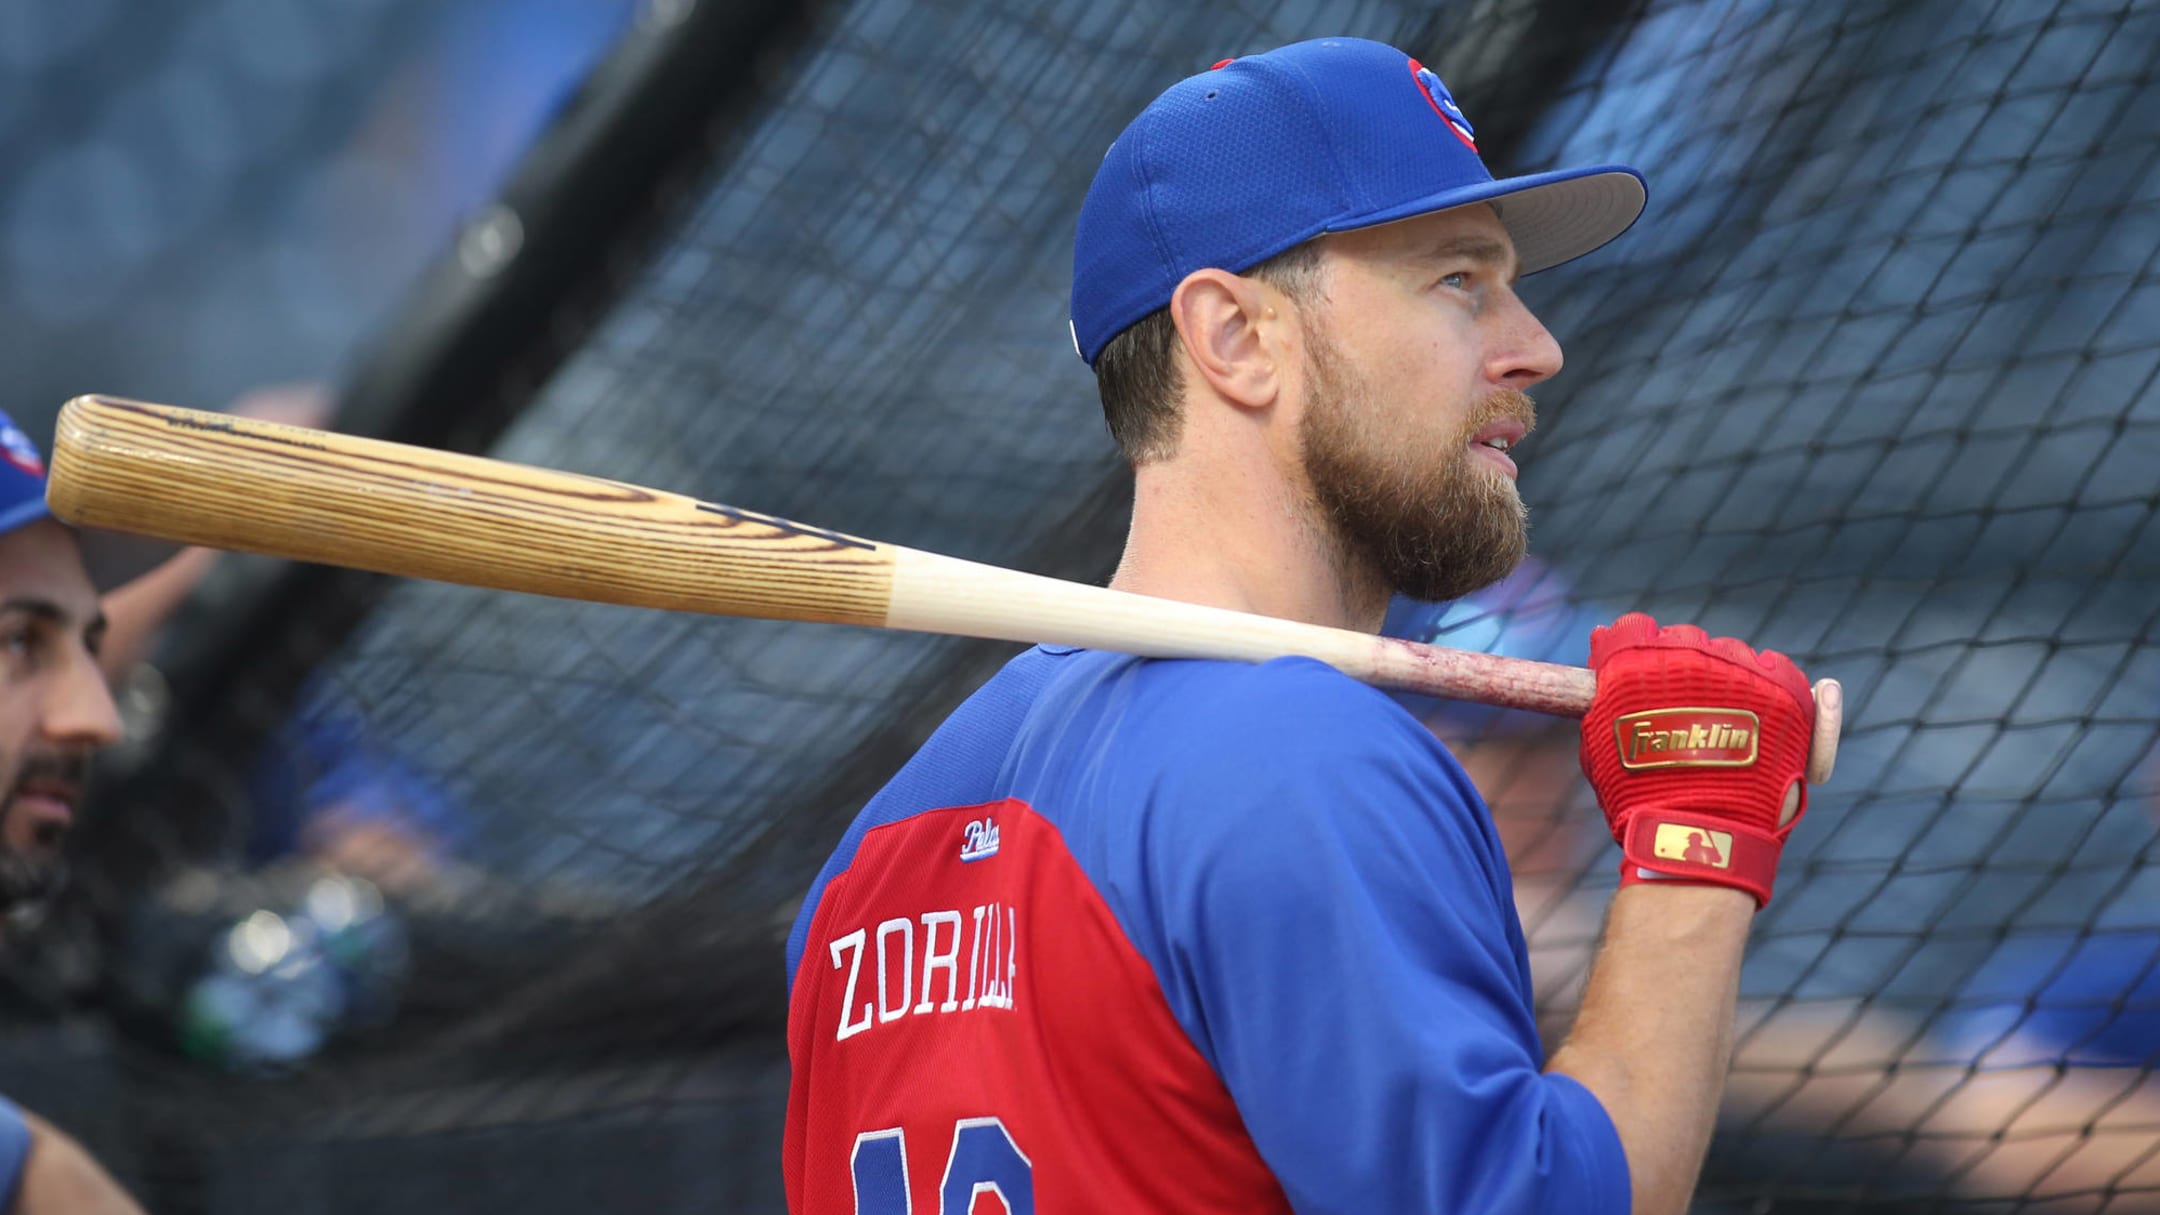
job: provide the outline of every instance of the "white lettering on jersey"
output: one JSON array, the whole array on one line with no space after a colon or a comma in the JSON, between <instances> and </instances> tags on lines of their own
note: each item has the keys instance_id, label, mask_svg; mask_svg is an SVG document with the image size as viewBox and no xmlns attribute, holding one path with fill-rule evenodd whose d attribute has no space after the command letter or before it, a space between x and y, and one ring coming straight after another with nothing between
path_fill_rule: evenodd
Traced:
<instances>
[{"instance_id":1,"label":"white lettering on jersey","mask_svg":"<svg viewBox=\"0 0 2160 1215\"><path fill-rule=\"evenodd\" d=\"M912 1011L916 1016L933 1011L932 987L934 973L942 968L947 977L945 1001L936 1011L949 1012L959 1009L957 959L962 931L960 913L956 910L929 912L921 917L925 933L922 1000ZM937 946L939 928L946 925L951 927L950 950L940 953Z\"/></svg>"},{"instance_id":2,"label":"white lettering on jersey","mask_svg":"<svg viewBox=\"0 0 2160 1215\"><path fill-rule=\"evenodd\" d=\"M878 989L877 1010L879 1024L887 1023L909 1013L908 997L912 989L913 969L914 921L905 917L882 921L877 927L876 944L878 971ZM897 1005L888 1005L888 937L896 931L903 937L900 953L901 978L898 988L899 997Z\"/></svg>"},{"instance_id":3,"label":"white lettering on jersey","mask_svg":"<svg viewBox=\"0 0 2160 1215\"><path fill-rule=\"evenodd\" d=\"M997 905L992 903L985 910L987 927L983 952L984 956L984 973L982 977L982 995L978 1007L999 1008L1004 1007L997 978L999 950L1002 928Z\"/></svg>"},{"instance_id":4,"label":"white lettering on jersey","mask_svg":"<svg viewBox=\"0 0 2160 1215\"><path fill-rule=\"evenodd\" d=\"M984 1007L1006 1009L1012 1008L1009 987L1002 975L1000 946L1012 935L1009 920L1002 921L998 914L999 907L994 904L987 908L989 928L984 954L983 994L980 1003Z\"/></svg>"},{"instance_id":5,"label":"white lettering on jersey","mask_svg":"<svg viewBox=\"0 0 2160 1215\"><path fill-rule=\"evenodd\" d=\"M872 929L858 928L832 941L829 946L834 970L847 969L837 1040L844 1040L873 1027L913 1016L938 1015L982 1009L1015 1010L1019 943L1016 908L997 903L974 906L965 914L957 908L921 913L920 961L922 978L918 1002L911 1004L918 953L914 919L900 917L883 920ZM858 1003L858 986L873 934L876 957L876 996ZM959 958L963 933L969 937L969 972L966 999L959 999ZM936 976L944 974L943 1001L937 1001Z\"/></svg>"},{"instance_id":6,"label":"white lettering on jersey","mask_svg":"<svg viewBox=\"0 0 2160 1215\"><path fill-rule=\"evenodd\" d=\"M850 1022L849 1018L856 991L862 957L867 938L866 930L858 929L830 943L834 969L838 969L842 964L841 957L843 950L852 950L852 958L848 966L848 977L843 997L841 1019L837 1040L844 1040L872 1026L871 1007L867 1000L862 1007L862 1021Z\"/></svg>"},{"instance_id":7,"label":"white lettering on jersey","mask_svg":"<svg viewBox=\"0 0 2160 1215\"><path fill-rule=\"evenodd\" d=\"M971 939L970 973L967 997L961 1007L961 1011L971 1011L977 1006L979 969L982 941L982 924L986 907L978 906L973 909L974 930Z\"/></svg>"},{"instance_id":8,"label":"white lettering on jersey","mask_svg":"<svg viewBox=\"0 0 2160 1215\"><path fill-rule=\"evenodd\" d=\"M1017 948L1017 908L1007 907L1008 918L1006 972L1006 979L1004 987L1004 1007L1008 1009L1016 1008Z\"/></svg>"}]
</instances>

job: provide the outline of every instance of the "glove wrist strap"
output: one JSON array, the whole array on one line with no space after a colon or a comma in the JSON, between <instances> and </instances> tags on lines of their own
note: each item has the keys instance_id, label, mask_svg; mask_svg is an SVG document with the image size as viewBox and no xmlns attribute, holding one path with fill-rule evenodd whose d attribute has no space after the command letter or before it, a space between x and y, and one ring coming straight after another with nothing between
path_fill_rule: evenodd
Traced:
<instances>
[{"instance_id":1,"label":"glove wrist strap","mask_svg":"<svg viewBox=\"0 0 2160 1215\"><path fill-rule=\"evenodd\" d=\"M1646 881L1671 880L1722 885L1742 890L1753 896L1759 909L1770 900L1783 840L1778 836L1722 817L1684 811L1645 808L1630 813L1623 839L1622 887Z\"/></svg>"}]
</instances>

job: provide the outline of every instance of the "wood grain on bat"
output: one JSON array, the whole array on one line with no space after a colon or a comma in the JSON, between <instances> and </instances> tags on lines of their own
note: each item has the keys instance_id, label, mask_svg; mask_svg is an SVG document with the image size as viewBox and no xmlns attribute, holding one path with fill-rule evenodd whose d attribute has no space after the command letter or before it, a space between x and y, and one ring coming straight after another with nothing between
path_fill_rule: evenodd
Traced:
<instances>
[{"instance_id":1,"label":"wood grain on bat","mask_svg":"<svg viewBox=\"0 0 2160 1215\"><path fill-rule=\"evenodd\" d=\"M271 423L103 397L83 397L63 408L55 440L50 499L55 512L72 522L199 544L487 587L665 609L863 624L883 624L891 594L892 554L868 542L671 494L590 477Z\"/></svg>"}]
</instances>

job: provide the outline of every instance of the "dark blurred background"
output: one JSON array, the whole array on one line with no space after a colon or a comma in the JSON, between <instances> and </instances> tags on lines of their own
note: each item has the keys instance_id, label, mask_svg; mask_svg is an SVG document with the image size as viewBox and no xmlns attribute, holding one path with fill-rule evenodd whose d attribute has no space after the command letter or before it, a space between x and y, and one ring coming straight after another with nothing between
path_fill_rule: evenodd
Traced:
<instances>
[{"instance_id":1,"label":"dark blurred background","mask_svg":"<svg viewBox=\"0 0 2160 1215\"><path fill-rule=\"evenodd\" d=\"M0 353L7 407L43 442L61 400L90 390L291 418L670 488L913 546L1088 581L1106 577L1123 537L1125 483L1064 322L1072 220L1103 148L1160 88L1223 57L1329 32L1393 40L1447 78L1497 172L1620 159L1650 177L1650 211L1621 243L1523 287L1569 353L1523 461L1537 564L1487 596L1395 611L1399 634L1577 662L1588 626L1635 607L1748 637L1846 683L1849 725L1838 778L1816 793L1750 957L1735 1075L1699 1211L2160 1211L2160 882L2153 752L2160 717L2160 8L2102 1L1284 0L859 0L811 5L709 0L86 0L0 8ZM200 554L152 611L143 661L118 672L135 735L101 769L69 892L9 945L0 1089L80 1135L155 1211L779 1210L784 936L797 898L860 801L1013 647L840 628L659 615ZM1548 1027L1563 1032L1614 873L1565 724L1412 701L1478 772L1509 842Z\"/></svg>"},{"instance_id":2,"label":"dark blurred background","mask_svg":"<svg viewBox=\"0 0 2160 1215\"><path fill-rule=\"evenodd\" d=\"M0 17L0 154L9 168L0 195L0 365L9 369L8 406L40 438L61 401L93 382L109 391L216 408L265 383L344 378L362 345L463 220L486 205L547 118L632 20L632 0L331 0L220 0L182 5L90 0L63 5L9 5Z\"/></svg>"}]
</instances>

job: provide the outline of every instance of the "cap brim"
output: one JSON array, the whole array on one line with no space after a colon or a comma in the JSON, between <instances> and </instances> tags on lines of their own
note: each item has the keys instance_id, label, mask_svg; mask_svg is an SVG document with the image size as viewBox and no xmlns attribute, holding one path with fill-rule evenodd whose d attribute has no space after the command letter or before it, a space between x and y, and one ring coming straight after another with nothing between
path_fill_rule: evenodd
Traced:
<instances>
[{"instance_id":1,"label":"cap brim","mask_svg":"<svg viewBox=\"0 0 2160 1215\"><path fill-rule=\"evenodd\" d=\"M1631 228L1646 208L1647 192L1642 178L1632 170L1614 166L1514 179L1507 183L1522 186L1492 199L1500 219L1515 242L1522 275L1533 273L1566 263L1602 247Z\"/></svg>"},{"instance_id":2,"label":"cap brim","mask_svg":"<svg viewBox=\"0 0 2160 1215\"><path fill-rule=\"evenodd\" d=\"M1369 227L1479 203L1490 203L1515 244L1521 275L1549 269L1592 252L1626 232L1642 214L1648 198L1642 176L1627 166L1604 165L1510 178L1446 192L1388 209L1344 227Z\"/></svg>"}]
</instances>

